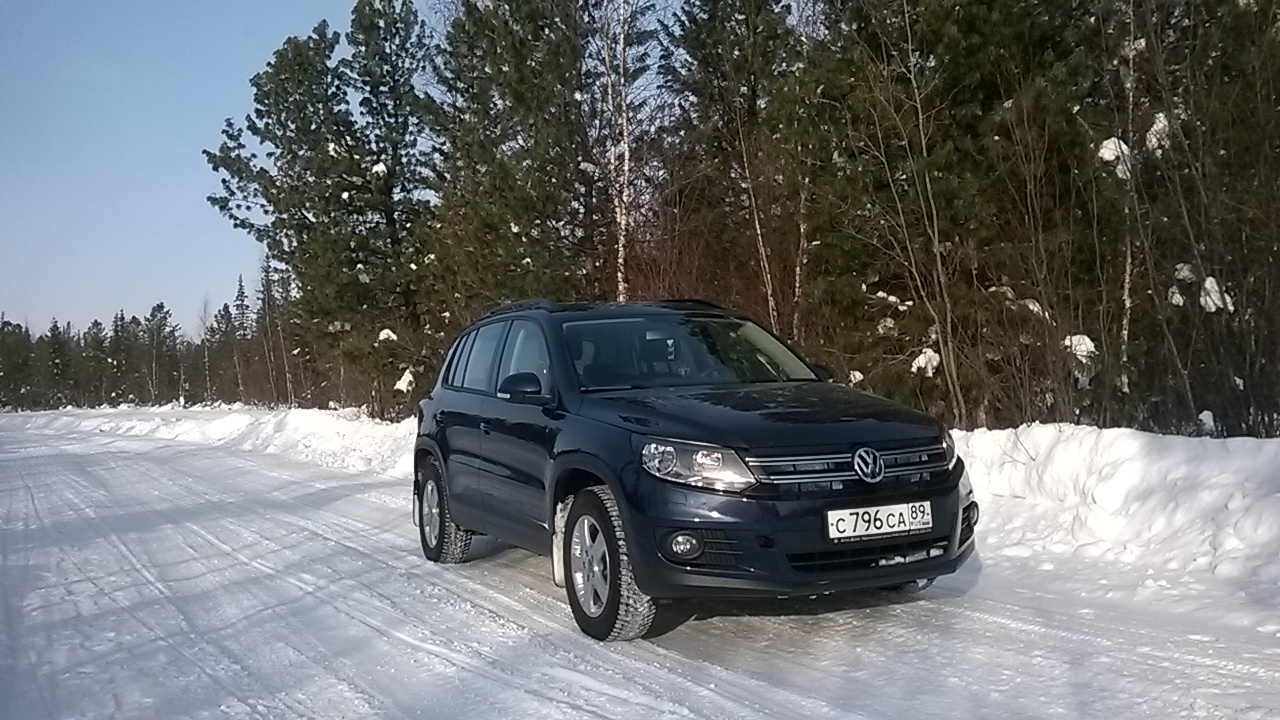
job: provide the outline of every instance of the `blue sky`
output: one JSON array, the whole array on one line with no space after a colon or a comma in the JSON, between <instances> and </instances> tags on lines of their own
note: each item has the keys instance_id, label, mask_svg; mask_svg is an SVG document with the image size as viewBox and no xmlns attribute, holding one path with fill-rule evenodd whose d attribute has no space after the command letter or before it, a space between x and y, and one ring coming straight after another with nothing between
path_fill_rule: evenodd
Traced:
<instances>
[{"instance_id":1,"label":"blue sky","mask_svg":"<svg viewBox=\"0 0 1280 720\"><path fill-rule=\"evenodd\" d=\"M0 25L6 32L0 47L0 312L42 333L53 317L82 329L95 317L107 324L117 309L143 317L155 302L164 301L185 331L194 335L205 298L213 309L232 300L238 273L251 288L260 258L259 244L235 230L204 199L219 187L200 150L216 146L225 117L241 118L251 109L250 79L288 35L306 34L321 18L344 30L349 22L350 0L129 0L125 2L14 0L0 3Z\"/></svg>"}]
</instances>

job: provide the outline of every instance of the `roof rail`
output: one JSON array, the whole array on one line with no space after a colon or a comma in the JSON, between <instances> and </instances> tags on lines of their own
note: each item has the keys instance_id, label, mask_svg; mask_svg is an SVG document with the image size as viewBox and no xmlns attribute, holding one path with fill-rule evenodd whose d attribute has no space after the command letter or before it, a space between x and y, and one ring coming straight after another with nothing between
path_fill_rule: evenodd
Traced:
<instances>
[{"instance_id":1,"label":"roof rail","mask_svg":"<svg viewBox=\"0 0 1280 720\"><path fill-rule=\"evenodd\" d=\"M559 308L559 304L549 299L541 298L514 301L499 305L485 312L481 317L489 317L516 311L530 309L539 309L554 310Z\"/></svg>"},{"instance_id":2,"label":"roof rail","mask_svg":"<svg viewBox=\"0 0 1280 720\"><path fill-rule=\"evenodd\" d=\"M659 301L663 303L677 304L694 305L720 310L725 310L722 306L704 299L696 298L672 298Z\"/></svg>"}]
</instances>

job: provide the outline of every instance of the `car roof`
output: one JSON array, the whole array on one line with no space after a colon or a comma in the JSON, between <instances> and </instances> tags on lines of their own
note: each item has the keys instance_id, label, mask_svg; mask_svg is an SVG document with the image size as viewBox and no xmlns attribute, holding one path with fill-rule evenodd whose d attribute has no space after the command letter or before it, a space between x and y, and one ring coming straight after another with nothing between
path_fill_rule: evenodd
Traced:
<instances>
[{"instance_id":1,"label":"car roof","mask_svg":"<svg viewBox=\"0 0 1280 720\"><path fill-rule=\"evenodd\" d=\"M683 314L694 313L733 317L738 315L703 299L673 299L637 302L558 302L541 299L531 299L504 304L487 312L481 319L486 320L501 316L518 316L543 313L556 316L557 320L563 321L643 314Z\"/></svg>"}]
</instances>

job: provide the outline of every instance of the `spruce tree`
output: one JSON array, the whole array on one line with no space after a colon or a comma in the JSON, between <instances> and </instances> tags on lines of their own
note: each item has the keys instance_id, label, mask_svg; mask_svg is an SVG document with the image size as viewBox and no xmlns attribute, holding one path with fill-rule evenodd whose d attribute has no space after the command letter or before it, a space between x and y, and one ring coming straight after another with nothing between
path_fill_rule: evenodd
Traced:
<instances>
[{"instance_id":1,"label":"spruce tree","mask_svg":"<svg viewBox=\"0 0 1280 720\"><path fill-rule=\"evenodd\" d=\"M111 379L110 396L115 403L132 403L141 402L147 399L148 385L146 375L146 354L145 335L141 320L135 316L126 317L124 311L120 310L113 318L110 336L108 342L108 356L111 367Z\"/></svg>"},{"instance_id":2,"label":"spruce tree","mask_svg":"<svg viewBox=\"0 0 1280 720\"><path fill-rule=\"evenodd\" d=\"M89 325L81 337L78 382L80 388L79 402L85 406L101 405L107 403L110 367L108 352L108 337L106 327L96 318Z\"/></svg>"},{"instance_id":3,"label":"spruce tree","mask_svg":"<svg viewBox=\"0 0 1280 720\"><path fill-rule=\"evenodd\" d=\"M70 324L63 326L54 318L45 333L35 340L34 348L37 401L40 407L57 408L68 404L73 400L72 381L74 371L73 334Z\"/></svg>"},{"instance_id":4,"label":"spruce tree","mask_svg":"<svg viewBox=\"0 0 1280 720\"><path fill-rule=\"evenodd\" d=\"M143 322L142 328L146 362L143 370L147 384L149 404L160 404L179 399L183 392L180 380L183 373L179 335L180 329L172 320L172 314L162 301L153 306Z\"/></svg>"},{"instance_id":5,"label":"spruce tree","mask_svg":"<svg viewBox=\"0 0 1280 720\"><path fill-rule=\"evenodd\" d=\"M238 276L236 293L234 299L234 311L233 320L236 338L242 342L249 340L251 333L251 309L244 285L243 276Z\"/></svg>"},{"instance_id":6,"label":"spruce tree","mask_svg":"<svg viewBox=\"0 0 1280 720\"><path fill-rule=\"evenodd\" d=\"M214 314L212 320L206 328L202 342L206 347L211 368L212 400L225 403L244 402L239 334L230 305L225 303Z\"/></svg>"},{"instance_id":7,"label":"spruce tree","mask_svg":"<svg viewBox=\"0 0 1280 720\"><path fill-rule=\"evenodd\" d=\"M0 408L30 408L34 406L32 367L34 352L34 343L29 331L25 326L9 321L0 313Z\"/></svg>"}]
</instances>

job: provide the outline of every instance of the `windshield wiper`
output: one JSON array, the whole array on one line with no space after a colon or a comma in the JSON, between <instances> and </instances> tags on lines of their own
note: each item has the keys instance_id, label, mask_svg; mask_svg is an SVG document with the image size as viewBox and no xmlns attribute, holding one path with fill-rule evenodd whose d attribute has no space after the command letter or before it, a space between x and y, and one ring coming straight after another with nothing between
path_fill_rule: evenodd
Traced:
<instances>
[{"instance_id":1,"label":"windshield wiper","mask_svg":"<svg viewBox=\"0 0 1280 720\"><path fill-rule=\"evenodd\" d=\"M632 384L628 385L620 385L596 386L580 388L580 391L585 393L592 392L620 391L640 389L644 389L650 386L639 384Z\"/></svg>"}]
</instances>

